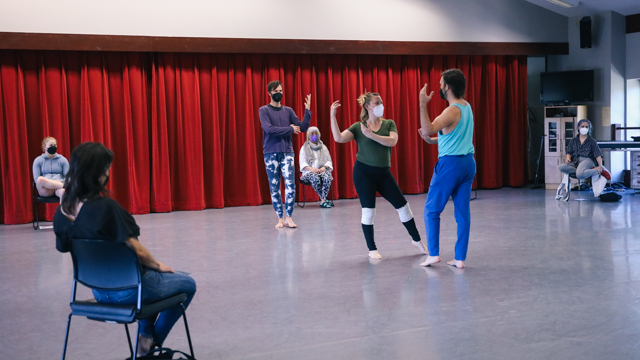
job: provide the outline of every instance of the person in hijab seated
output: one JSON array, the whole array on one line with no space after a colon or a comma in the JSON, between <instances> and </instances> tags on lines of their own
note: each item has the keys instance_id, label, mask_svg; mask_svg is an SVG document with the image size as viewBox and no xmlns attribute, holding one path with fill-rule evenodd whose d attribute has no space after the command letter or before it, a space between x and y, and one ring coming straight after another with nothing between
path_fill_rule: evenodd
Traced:
<instances>
[{"instance_id":1,"label":"person in hijab seated","mask_svg":"<svg viewBox=\"0 0 640 360\"><path fill-rule=\"evenodd\" d=\"M333 168L331 157L328 149L321 140L321 135L318 127L310 127L307 131L307 140L300 149L299 158L299 163L301 174L300 181L308 181L320 197L320 206L326 208L330 208L331 204L327 199L331 186L332 177L331 172Z\"/></svg>"},{"instance_id":2,"label":"person in hijab seated","mask_svg":"<svg viewBox=\"0 0 640 360\"><path fill-rule=\"evenodd\" d=\"M596 141L592 136L592 127L591 122L587 119L583 119L578 122L578 128L579 134L570 140L567 149L567 153L565 163L559 166L559 170L564 174L563 179L557 190L556 200L565 201L569 200L570 184L569 176L574 175L577 179L582 180L591 177L592 187L595 197L599 197L603 191L607 182L611 178L610 174L602 164L602 156L603 154Z\"/></svg>"}]
</instances>

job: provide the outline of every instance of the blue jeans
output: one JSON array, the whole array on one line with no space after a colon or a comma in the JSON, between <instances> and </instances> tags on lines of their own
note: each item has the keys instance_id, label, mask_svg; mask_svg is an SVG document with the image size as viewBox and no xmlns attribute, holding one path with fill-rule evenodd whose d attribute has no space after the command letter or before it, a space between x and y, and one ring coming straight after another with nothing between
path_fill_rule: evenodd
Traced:
<instances>
[{"instance_id":1,"label":"blue jeans","mask_svg":"<svg viewBox=\"0 0 640 360\"><path fill-rule=\"evenodd\" d=\"M269 182L270 192L273 206L279 218L283 218L283 210L280 183L281 174L284 179L285 187L285 207L287 216L291 217L294 208L295 200L295 178L294 153L289 153L280 152L276 153L270 153L264 154L264 158L266 170Z\"/></svg>"},{"instance_id":2,"label":"blue jeans","mask_svg":"<svg viewBox=\"0 0 640 360\"><path fill-rule=\"evenodd\" d=\"M455 260L465 261L468 247L470 228L470 210L469 206L473 180L476 172L476 163L472 153L462 156L442 156L436 164L425 204L424 217L425 224L428 234L428 251L431 256L439 256L440 215L448 202L449 196L453 199L455 211L455 217L457 224L457 241L455 247Z\"/></svg>"},{"instance_id":3,"label":"blue jeans","mask_svg":"<svg viewBox=\"0 0 640 360\"><path fill-rule=\"evenodd\" d=\"M187 299L184 304L185 310L190 303L196 291L196 285L194 279L182 272L168 273L161 273L147 268L143 275L142 284L142 304L152 303L177 294L182 293L187 294ZM173 326L182 315L182 311L179 304L150 318L139 320L141 334L153 338L156 345L162 345ZM114 291L108 291L92 290L97 301L102 303L123 304L137 304L137 289Z\"/></svg>"}]
</instances>

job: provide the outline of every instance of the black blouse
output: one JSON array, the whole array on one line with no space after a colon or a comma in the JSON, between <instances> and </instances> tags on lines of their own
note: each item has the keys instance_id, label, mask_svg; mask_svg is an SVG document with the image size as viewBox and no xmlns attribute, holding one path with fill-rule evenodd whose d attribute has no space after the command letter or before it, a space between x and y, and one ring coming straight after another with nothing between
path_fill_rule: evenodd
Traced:
<instances>
[{"instance_id":1,"label":"black blouse","mask_svg":"<svg viewBox=\"0 0 640 360\"><path fill-rule=\"evenodd\" d=\"M75 221L69 220L62 212L60 207L58 207L54 216L54 231L56 235L56 249L61 252L68 252L70 249L70 239L97 239L124 242L131 238L137 238L140 234L140 229L131 214L113 199L106 197L98 197L86 201L83 205Z\"/></svg>"}]
</instances>

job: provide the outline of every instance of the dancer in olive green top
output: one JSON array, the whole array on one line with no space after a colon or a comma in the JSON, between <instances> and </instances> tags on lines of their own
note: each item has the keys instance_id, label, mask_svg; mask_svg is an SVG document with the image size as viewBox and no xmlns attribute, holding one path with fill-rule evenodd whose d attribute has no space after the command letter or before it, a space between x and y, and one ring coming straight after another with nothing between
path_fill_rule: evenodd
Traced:
<instances>
[{"instance_id":1,"label":"dancer in olive green top","mask_svg":"<svg viewBox=\"0 0 640 360\"><path fill-rule=\"evenodd\" d=\"M362 227L369 251L369 258L374 259L382 259L375 244L373 226L375 213L376 191L380 194L397 209L400 219L413 239L413 243L423 254L429 254L421 240L409 205L390 171L391 148L397 144L398 138L395 121L382 118L384 109L380 94L368 92L359 96L358 101L362 108L360 120L352 125L346 130L341 132L338 125L336 116L337 108L342 105L336 100L331 107L331 127L334 140L339 143L346 143L355 139L358 145L357 160L354 165L353 174L354 183L362 206Z\"/></svg>"}]
</instances>

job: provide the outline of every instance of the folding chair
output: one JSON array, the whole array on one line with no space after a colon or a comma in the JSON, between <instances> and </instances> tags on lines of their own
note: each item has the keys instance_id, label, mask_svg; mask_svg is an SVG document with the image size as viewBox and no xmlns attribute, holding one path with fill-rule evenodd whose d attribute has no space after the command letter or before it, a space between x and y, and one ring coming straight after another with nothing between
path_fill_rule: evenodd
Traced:
<instances>
[{"instance_id":1,"label":"folding chair","mask_svg":"<svg viewBox=\"0 0 640 360\"><path fill-rule=\"evenodd\" d=\"M55 195L48 197L44 197L39 195L35 182L33 182L32 193L32 197L33 219L32 224L35 230L42 229L46 229L53 228L53 225L41 226L39 224L39 203L60 203L60 198Z\"/></svg>"},{"instance_id":2,"label":"folding chair","mask_svg":"<svg viewBox=\"0 0 640 360\"><path fill-rule=\"evenodd\" d=\"M140 261L135 251L125 243L102 240L72 239L71 252L74 268L74 275L70 305L71 309L68 320L62 358L65 359L71 319L72 315L84 316L92 320L113 323L124 324L132 360L137 357L137 344L140 333L140 326L139 321L135 347L132 348L128 324L153 316L178 304L181 306L191 356L194 357L191 339L185 311L183 303L187 300L187 295L183 293L169 297L151 304L142 304L142 275ZM107 290L116 290L137 289L137 303L132 305L100 303L93 300L86 301L76 300L76 291L78 282L92 289Z\"/></svg>"}]
</instances>

